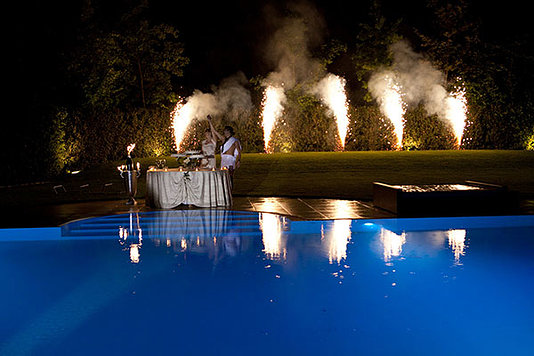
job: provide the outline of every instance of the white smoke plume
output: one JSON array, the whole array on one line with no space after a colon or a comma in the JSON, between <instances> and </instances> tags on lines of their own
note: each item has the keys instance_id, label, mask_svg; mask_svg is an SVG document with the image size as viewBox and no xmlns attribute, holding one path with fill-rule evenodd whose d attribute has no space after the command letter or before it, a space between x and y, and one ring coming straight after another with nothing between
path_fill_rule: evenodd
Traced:
<instances>
[{"instance_id":1,"label":"white smoke plume","mask_svg":"<svg viewBox=\"0 0 534 356\"><path fill-rule=\"evenodd\" d=\"M292 16L278 16L273 10L269 8L267 16L275 30L264 51L264 58L277 69L268 75L264 82L265 86L270 86L284 87L287 91L299 83L303 83L318 77L324 71L319 61L311 56L311 49L322 42L325 25L324 19L314 6L306 2L288 3L287 8Z\"/></svg>"},{"instance_id":2,"label":"white smoke plume","mask_svg":"<svg viewBox=\"0 0 534 356\"><path fill-rule=\"evenodd\" d=\"M327 72L319 60L312 56L312 49L322 43L325 26L325 22L322 16L313 5L304 1L287 4L291 16L279 17L271 11L269 18L275 30L265 51L265 57L276 69L268 75L262 84L265 88L262 113L265 145L266 151L269 152L269 143L272 129L283 114L283 105L287 100L285 92L293 88L297 85L302 85L308 93L316 96L328 107L328 114L334 117L336 121L341 146L344 147L349 123L348 110L348 103L345 90L345 79Z\"/></svg>"},{"instance_id":3,"label":"white smoke plume","mask_svg":"<svg viewBox=\"0 0 534 356\"><path fill-rule=\"evenodd\" d=\"M445 118L446 106L446 100L448 93L445 88L446 83L446 79L444 74L433 66L429 61L425 60L421 54L414 52L406 41L400 41L393 44L390 49L393 55L393 64L392 69L397 75L397 79L402 88L403 98L408 105L416 105L422 102L429 114L436 114L441 118Z\"/></svg>"},{"instance_id":4,"label":"white smoke plume","mask_svg":"<svg viewBox=\"0 0 534 356\"><path fill-rule=\"evenodd\" d=\"M384 96L389 92L384 78L393 78L394 86L401 96L403 105L417 105L422 103L429 114L434 115L451 125L460 145L467 109L465 98L461 92L455 93L449 93L446 89L447 82L445 75L421 55L415 52L406 41L400 41L393 44L390 48L393 58L392 68L385 68L374 73L369 80L369 89L372 96L380 103L383 113L391 119L387 112L384 104L387 100Z\"/></svg>"},{"instance_id":5,"label":"white smoke plume","mask_svg":"<svg viewBox=\"0 0 534 356\"><path fill-rule=\"evenodd\" d=\"M270 152L270 142L272 131L283 114L284 104L287 100L285 92L298 84L310 82L314 77L319 78L318 74L324 71L319 61L312 57L310 49L321 42L324 25L324 19L312 5L306 2L288 3L287 8L291 14L290 16L279 16L273 8L266 8L266 17L275 30L264 50L264 59L275 68L263 81L262 85L265 87L262 105L262 122L265 151Z\"/></svg>"},{"instance_id":6,"label":"white smoke plume","mask_svg":"<svg viewBox=\"0 0 534 356\"><path fill-rule=\"evenodd\" d=\"M205 119L207 115L225 115L232 120L238 120L248 114L252 109L252 105L251 96L249 90L245 87L247 80L244 74L240 72L235 75L225 79L217 86L212 86L212 93L204 93L199 90L195 90L191 96L177 104L174 110L171 114L176 146L178 151L186 131L192 122L196 119Z\"/></svg>"},{"instance_id":7,"label":"white smoke plume","mask_svg":"<svg viewBox=\"0 0 534 356\"><path fill-rule=\"evenodd\" d=\"M213 115L224 113L231 121L237 121L245 115L251 112L253 108L250 91L246 87L248 81L246 77L242 72L238 72L238 73L221 81L218 87L213 87L212 90L216 99L218 112L214 112Z\"/></svg>"}]
</instances>

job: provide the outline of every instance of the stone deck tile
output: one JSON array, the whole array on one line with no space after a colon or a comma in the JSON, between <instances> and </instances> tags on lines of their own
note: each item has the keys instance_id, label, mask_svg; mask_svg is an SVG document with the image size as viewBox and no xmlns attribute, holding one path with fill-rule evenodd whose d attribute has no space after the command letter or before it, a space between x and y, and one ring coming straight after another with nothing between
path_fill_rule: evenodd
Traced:
<instances>
[{"instance_id":1,"label":"stone deck tile","mask_svg":"<svg viewBox=\"0 0 534 356\"><path fill-rule=\"evenodd\" d=\"M370 204L358 201L329 199L282 198L275 197L267 198L263 198L249 197L248 200L254 209L249 211L275 213L299 219L310 220L341 219L356 219L385 218L394 217L394 215L374 207ZM233 210L239 210L234 203Z\"/></svg>"},{"instance_id":2,"label":"stone deck tile","mask_svg":"<svg viewBox=\"0 0 534 356\"><path fill-rule=\"evenodd\" d=\"M381 218L394 217L394 215L375 208L369 203L357 201L325 199L286 198L274 197L235 197L231 210L274 213L287 216L295 220L359 219ZM144 199L138 199L138 206L131 206L125 205L125 200L101 201L96 201L38 206L0 209L0 228L50 227L61 225L74 220L100 216L120 214L131 212L159 210L146 207ZM179 209L197 209L194 207L184 206Z\"/></svg>"}]
</instances>

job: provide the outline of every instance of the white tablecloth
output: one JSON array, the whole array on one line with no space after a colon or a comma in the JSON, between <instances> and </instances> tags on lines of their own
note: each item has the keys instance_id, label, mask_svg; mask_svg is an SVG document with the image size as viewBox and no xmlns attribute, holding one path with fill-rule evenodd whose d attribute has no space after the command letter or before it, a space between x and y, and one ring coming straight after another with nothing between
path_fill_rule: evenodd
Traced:
<instances>
[{"instance_id":1,"label":"white tablecloth","mask_svg":"<svg viewBox=\"0 0 534 356\"><path fill-rule=\"evenodd\" d=\"M146 200L147 204L153 207L167 209L176 207L182 204L189 204L201 207L227 207L232 205L231 185L229 172L226 170L204 171L180 171L176 169L171 169L167 170L157 170L147 171L147 193Z\"/></svg>"}]
</instances>

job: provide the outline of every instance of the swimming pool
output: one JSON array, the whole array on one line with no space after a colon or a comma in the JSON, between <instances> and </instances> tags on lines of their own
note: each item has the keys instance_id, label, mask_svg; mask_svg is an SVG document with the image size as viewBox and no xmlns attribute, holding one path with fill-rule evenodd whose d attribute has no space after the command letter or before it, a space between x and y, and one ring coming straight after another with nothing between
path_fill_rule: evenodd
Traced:
<instances>
[{"instance_id":1,"label":"swimming pool","mask_svg":"<svg viewBox=\"0 0 534 356\"><path fill-rule=\"evenodd\" d=\"M0 230L0 278L3 292L0 298L0 354L79 355L102 354L244 354L265 355L288 354L380 354L532 354L534 329L534 216L316 221L294 221L278 215L218 210L177 210L128 214L81 220L56 228Z\"/></svg>"}]
</instances>

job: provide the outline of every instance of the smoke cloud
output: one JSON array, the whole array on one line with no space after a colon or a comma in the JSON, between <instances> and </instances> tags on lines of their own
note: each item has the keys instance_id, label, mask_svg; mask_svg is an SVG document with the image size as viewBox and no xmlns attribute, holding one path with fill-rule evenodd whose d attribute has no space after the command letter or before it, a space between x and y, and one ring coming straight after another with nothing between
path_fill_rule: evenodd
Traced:
<instances>
[{"instance_id":1,"label":"smoke cloud","mask_svg":"<svg viewBox=\"0 0 534 356\"><path fill-rule=\"evenodd\" d=\"M391 68L386 68L373 74L369 81L369 89L374 98L380 103L384 103L384 94L388 89L386 82L389 80L393 82L400 92L403 102L409 105L414 105L423 104L427 112L431 115L436 115L441 119L448 121L447 114L449 107L448 99L450 96L446 89L446 79L444 74L433 66L430 62L424 59L422 55L413 51L409 44L405 41L400 41L393 44L390 48L393 58L393 63Z\"/></svg>"},{"instance_id":2,"label":"smoke cloud","mask_svg":"<svg viewBox=\"0 0 534 356\"><path fill-rule=\"evenodd\" d=\"M287 4L290 15L283 17L278 16L272 9L267 10L267 16L275 30L264 51L264 58L276 69L268 75L264 82L265 86L269 85L277 87L283 87L287 90L292 88L298 83L303 83L319 77L324 71L319 61L313 58L310 49L322 42L325 25L324 19L314 6L305 2Z\"/></svg>"},{"instance_id":3,"label":"smoke cloud","mask_svg":"<svg viewBox=\"0 0 534 356\"><path fill-rule=\"evenodd\" d=\"M238 120L242 114L249 113L252 109L252 104L251 95L246 86L248 82L246 77L242 72L238 72L237 74L222 80L219 86L212 86L211 93L204 93L199 90L195 90L191 96L187 98L185 106L190 106L192 118L204 118L208 115L224 115L228 116L230 120Z\"/></svg>"},{"instance_id":4,"label":"smoke cloud","mask_svg":"<svg viewBox=\"0 0 534 356\"><path fill-rule=\"evenodd\" d=\"M179 149L186 131L194 119L204 119L208 115L226 115L230 120L237 121L252 111L252 104L250 92L245 86L248 81L243 73L240 72L235 75L221 81L220 86L212 86L212 93L204 93L199 90L195 90L192 95L185 100L185 103L179 102L171 114L176 146Z\"/></svg>"},{"instance_id":5,"label":"smoke cloud","mask_svg":"<svg viewBox=\"0 0 534 356\"><path fill-rule=\"evenodd\" d=\"M446 79L444 73L433 67L431 63L423 58L423 56L413 51L407 42L403 41L399 41L391 46L391 50L394 59L393 64L393 69L397 74L397 78L402 88L403 98L408 105L416 105L422 103L429 114L435 114L444 120L446 116L448 91L445 89L446 83Z\"/></svg>"},{"instance_id":6,"label":"smoke cloud","mask_svg":"<svg viewBox=\"0 0 534 356\"><path fill-rule=\"evenodd\" d=\"M266 151L270 152L269 143L272 129L283 113L283 105L287 100L284 91L292 89L297 85L302 85L308 93L317 97L327 106L329 115L333 116L336 120L341 146L344 147L349 123L347 100L345 90L345 79L326 72L324 67L318 59L312 56L312 49L322 43L325 26L325 22L322 16L312 4L302 2L288 4L289 16L279 17L271 13L269 17L275 30L265 52L266 58L276 69L268 75L262 84L265 88L263 106L263 122L265 146Z\"/></svg>"}]
</instances>

